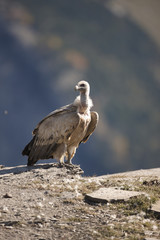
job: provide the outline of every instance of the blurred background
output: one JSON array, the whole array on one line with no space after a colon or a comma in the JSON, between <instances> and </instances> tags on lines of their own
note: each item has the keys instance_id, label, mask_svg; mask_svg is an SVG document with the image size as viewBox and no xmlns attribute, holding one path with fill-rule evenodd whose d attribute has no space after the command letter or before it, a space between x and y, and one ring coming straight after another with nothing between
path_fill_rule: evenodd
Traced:
<instances>
[{"instance_id":1,"label":"blurred background","mask_svg":"<svg viewBox=\"0 0 160 240\"><path fill-rule=\"evenodd\" d=\"M86 144L81 144L73 160L73 164L80 164L86 175L97 175L146 168L160 167L160 30L160 0L154 0L48 0L0 0L0 164L7 166L27 164L27 157L21 156L21 151L31 138L31 132L39 121L50 112L73 101L77 94L74 90L75 83L83 79L87 80L91 86L91 96L94 102L94 109L100 114L100 122L95 132ZM43 163L49 161L38 161Z\"/></svg>"}]
</instances>

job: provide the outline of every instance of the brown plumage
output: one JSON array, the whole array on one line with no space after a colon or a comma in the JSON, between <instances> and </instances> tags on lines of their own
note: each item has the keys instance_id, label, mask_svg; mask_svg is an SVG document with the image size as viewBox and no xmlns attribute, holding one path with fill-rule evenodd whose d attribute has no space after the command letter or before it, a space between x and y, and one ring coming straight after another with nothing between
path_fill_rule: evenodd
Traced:
<instances>
[{"instance_id":1,"label":"brown plumage","mask_svg":"<svg viewBox=\"0 0 160 240\"><path fill-rule=\"evenodd\" d=\"M59 109L52 112L41 121L36 127L33 132L33 137L31 141L27 144L22 153L24 155L28 155L28 165L32 165L36 163L40 159L46 159L53 158L59 161L61 164L64 163L64 156L67 160L66 163L72 163L71 161L75 154L76 150L80 143L85 143L96 128L99 118L98 113L91 111L90 110L93 105L91 100L89 96L90 88L89 83L85 81L81 81L76 85L75 90L80 91L80 96L78 96L72 104L63 107Z\"/></svg>"}]
</instances>

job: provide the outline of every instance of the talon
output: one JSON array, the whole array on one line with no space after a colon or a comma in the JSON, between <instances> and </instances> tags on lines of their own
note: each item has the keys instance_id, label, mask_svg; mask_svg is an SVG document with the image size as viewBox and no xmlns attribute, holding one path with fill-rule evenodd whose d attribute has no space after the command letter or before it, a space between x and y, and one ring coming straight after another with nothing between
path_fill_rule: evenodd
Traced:
<instances>
[{"instance_id":1,"label":"talon","mask_svg":"<svg viewBox=\"0 0 160 240\"><path fill-rule=\"evenodd\" d=\"M66 164L73 165L72 162L67 160L65 163Z\"/></svg>"},{"instance_id":2,"label":"talon","mask_svg":"<svg viewBox=\"0 0 160 240\"><path fill-rule=\"evenodd\" d=\"M64 167L64 163L59 162L58 167L60 168Z\"/></svg>"}]
</instances>

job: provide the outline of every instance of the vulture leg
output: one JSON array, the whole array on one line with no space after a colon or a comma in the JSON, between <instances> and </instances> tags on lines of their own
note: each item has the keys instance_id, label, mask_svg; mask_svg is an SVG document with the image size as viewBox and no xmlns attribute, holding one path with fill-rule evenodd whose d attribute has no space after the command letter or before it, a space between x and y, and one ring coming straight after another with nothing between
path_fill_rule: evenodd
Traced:
<instances>
[{"instance_id":1,"label":"vulture leg","mask_svg":"<svg viewBox=\"0 0 160 240\"><path fill-rule=\"evenodd\" d=\"M59 160L60 165L63 165L64 163L64 156L63 154Z\"/></svg>"},{"instance_id":2,"label":"vulture leg","mask_svg":"<svg viewBox=\"0 0 160 240\"><path fill-rule=\"evenodd\" d=\"M59 167L63 167L64 165L64 155L62 155L59 159Z\"/></svg>"},{"instance_id":3,"label":"vulture leg","mask_svg":"<svg viewBox=\"0 0 160 240\"><path fill-rule=\"evenodd\" d=\"M74 157L76 150L76 148L74 147L72 147L68 149L67 152L68 158L66 162L64 163L68 164L72 164L72 158Z\"/></svg>"},{"instance_id":4,"label":"vulture leg","mask_svg":"<svg viewBox=\"0 0 160 240\"><path fill-rule=\"evenodd\" d=\"M53 155L53 159L54 158L58 161L59 161L60 166L62 166L64 163L64 158L66 150L66 144L63 143L59 145L56 151Z\"/></svg>"}]
</instances>

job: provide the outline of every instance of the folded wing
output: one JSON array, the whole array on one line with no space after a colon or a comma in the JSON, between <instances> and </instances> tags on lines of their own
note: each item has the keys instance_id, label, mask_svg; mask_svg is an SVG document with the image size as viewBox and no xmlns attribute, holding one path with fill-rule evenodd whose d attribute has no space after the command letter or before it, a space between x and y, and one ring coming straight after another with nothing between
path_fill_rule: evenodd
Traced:
<instances>
[{"instance_id":1,"label":"folded wing","mask_svg":"<svg viewBox=\"0 0 160 240\"><path fill-rule=\"evenodd\" d=\"M91 111L91 120L86 133L83 139L80 143L83 142L83 143L87 142L89 138L94 131L97 125L99 120L99 116L97 112Z\"/></svg>"},{"instance_id":2,"label":"folded wing","mask_svg":"<svg viewBox=\"0 0 160 240\"><path fill-rule=\"evenodd\" d=\"M42 159L47 159L53 157L53 153L59 148L61 144L67 140L71 135L78 125L79 121L79 117L77 113L76 112L76 107L72 105L68 105L68 106L62 108L51 113L40 122L34 130L33 133L34 136L30 143L26 146L22 153L24 155L28 155L29 157L28 162L29 160L29 165L33 165L37 160Z\"/></svg>"}]
</instances>

